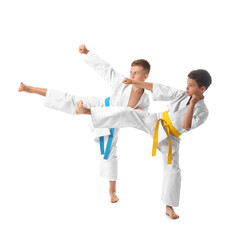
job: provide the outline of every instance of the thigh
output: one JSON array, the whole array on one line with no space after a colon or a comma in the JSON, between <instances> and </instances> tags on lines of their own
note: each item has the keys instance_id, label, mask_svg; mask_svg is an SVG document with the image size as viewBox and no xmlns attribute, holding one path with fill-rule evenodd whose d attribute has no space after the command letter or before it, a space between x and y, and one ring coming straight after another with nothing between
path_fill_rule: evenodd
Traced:
<instances>
[{"instance_id":1,"label":"thigh","mask_svg":"<svg viewBox=\"0 0 235 240\"><path fill-rule=\"evenodd\" d=\"M158 145L158 149L161 153L164 160L163 162L164 166L168 167L169 168L179 168L179 142L174 140L175 139L171 139L172 147L172 164L167 164L168 153L169 149L169 142L168 138L166 138L159 144Z\"/></svg>"}]
</instances>

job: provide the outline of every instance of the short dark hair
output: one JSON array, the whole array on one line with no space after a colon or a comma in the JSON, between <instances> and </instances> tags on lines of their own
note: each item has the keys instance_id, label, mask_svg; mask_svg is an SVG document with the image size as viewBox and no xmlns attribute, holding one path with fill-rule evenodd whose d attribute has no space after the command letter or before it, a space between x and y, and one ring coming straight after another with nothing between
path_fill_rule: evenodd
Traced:
<instances>
[{"instance_id":1,"label":"short dark hair","mask_svg":"<svg viewBox=\"0 0 235 240\"><path fill-rule=\"evenodd\" d=\"M207 90L208 88L211 84L212 83L212 79L208 71L201 69L197 69L199 70L194 70L189 73L188 76L190 78L196 81L198 85L199 88L203 86L205 86Z\"/></svg>"},{"instance_id":2,"label":"short dark hair","mask_svg":"<svg viewBox=\"0 0 235 240\"><path fill-rule=\"evenodd\" d=\"M144 70L147 74L149 74L151 66L150 65L148 61L144 59L138 59L140 60L136 60L132 62L131 66L142 66Z\"/></svg>"}]
</instances>

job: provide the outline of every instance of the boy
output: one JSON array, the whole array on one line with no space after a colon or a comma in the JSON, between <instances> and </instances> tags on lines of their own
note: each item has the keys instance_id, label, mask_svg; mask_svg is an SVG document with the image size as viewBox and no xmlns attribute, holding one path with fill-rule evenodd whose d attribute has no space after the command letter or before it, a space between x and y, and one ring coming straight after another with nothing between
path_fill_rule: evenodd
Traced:
<instances>
[{"instance_id":1,"label":"boy","mask_svg":"<svg viewBox=\"0 0 235 240\"><path fill-rule=\"evenodd\" d=\"M199 126L204 123L208 116L208 110L204 102L204 97L203 95L210 85L212 80L210 75L206 70L199 69L190 72L188 75L186 91L181 90L155 83L148 83L137 81L139 80L126 79L122 82L138 87L152 91L154 101L171 101L166 112L162 113L150 113L139 110L135 110L128 107L93 108L89 109L84 107L82 101L78 102L76 112L78 114L91 114L91 116L94 127L115 127L119 128L124 127L134 127L148 133L154 138L153 143L153 156L156 155L156 147L162 152L164 168L162 194L162 199L166 206L166 214L173 219L180 217L175 212L173 208L179 205L181 178L179 163L179 151L180 135Z\"/></svg>"},{"instance_id":2,"label":"boy","mask_svg":"<svg viewBox=\"0 0 235 240\"><path fill-rule=\"evenodd\" d=\"M101 76L111 86L112 92L110 99L110 106L128 106L132 108L140 108L147 109L149 106L149 100L148 96L143 89L136 86L127 85L122 82L125 77L116 71L106 62L94 53L88 50L85 45L79 45L79 52L86 55L85 62ZM89 107L105 107L105 99L102 99L94 97L83 97L71 95L67 93L59 92L54 90L42 88L37 88L24 85L22 82L18 90L30 93L35 93L46 97L45 102L45 106L54 109L63 111L71 114L75 114L76 104L78 100L83 100L84 106ZM109 181L109 189L110 199L112 203L117 202L119 199L116 194L117 166L117 158L116 147L119 129L114 129L113 137L108 156L106 160L102 158L100 162L100 176L101 176ZM148 77L150 69L150 64L145 60L142 59L133 61L131 65L130 78L140 81L145 81ZM103 141L105 147L108 141L110 133L110 129L93 129L93 134L96 139L104 135Z\"/></svg>"}]
</instances>

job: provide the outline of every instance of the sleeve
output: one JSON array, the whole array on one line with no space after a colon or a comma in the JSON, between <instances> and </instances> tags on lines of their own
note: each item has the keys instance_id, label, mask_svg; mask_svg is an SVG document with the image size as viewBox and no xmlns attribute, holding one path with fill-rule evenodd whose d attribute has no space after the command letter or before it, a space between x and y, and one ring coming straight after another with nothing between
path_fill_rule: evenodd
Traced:
<instances>
[{"instance_id":1,"label":"sleeve","mask_svg":"<svg viewBox=\"0 0 235 240\"><path fill-rule=\"evenodd\" d=\"M97 55L91 51L89 51L85 58L85 62L97 73L112 87L110 88L114 88L121 83L122 83L122 80L126 77L114 70L112 66L108 63L102 59Z\"/></svg>"},{"instance_id":2,"label":"sleeve","mask_svg":"<svg viewBox=\"0 0 235 240\"><path fill-rule=\"evenodd\" d=\"M152 93L153 101L172 101L172 100L181 96L185 93L185 91L176 89L172 87L166 86L161 84L153 83L153 91Z\"/></svg>"},{"instance_id":3,"label":"sleeve","mask_svg":"<svg viewBox=\"0 0 235 240\"><path fill-rule=\"evenodd\" d=\"M197 108L196 111L195 111L192 119L191 128L188 130L190 131L198 127L204 123L208 117L209 113L209 112L205 110L198 112Z\"/></svg>"}]
</instances>

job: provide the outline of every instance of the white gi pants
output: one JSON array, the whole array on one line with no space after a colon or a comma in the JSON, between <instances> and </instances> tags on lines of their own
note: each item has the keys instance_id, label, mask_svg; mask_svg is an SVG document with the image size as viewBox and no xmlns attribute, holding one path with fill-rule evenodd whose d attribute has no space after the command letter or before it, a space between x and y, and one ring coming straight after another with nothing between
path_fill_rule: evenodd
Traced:
<instances>
[{"instance_id":1,"label":"white gi pants","mask_svg":"<svg viewBox=\"0 0 235 240\"><path fill-rule=\"evenodd\" d=\"M47 92L45 100L45 106L53 109L62 111L66 113L72 114L76 115L75 111L77 106L77 102L81 100L83 100L84 106L87 107L105 107L104 99L93 97L83 97L72 95L62 92L50 89L48 89ZM115 129L112 144L110 150L109 156L107 160L103 160L103 155L100 155L100 176L110 181L116 181L117 179L118 172L117 159L117 149L116 145L118 140L118 135L119 129ZM104 136L104 146L106 146L107 142L108 136Z\"/></svg>"},{"instance_id":2,"label":"white gi pants","mask_svg":"<svg viewBox=\"0 0 235 240\"><path fill-rule=\"evenodd\" d=\"M140 110L135 110L129 107L111 107L107 109L103 108L91 108L91 112L92 122L95 127L112 127L116 128L129 127L133 127L143 131L150 134L153 138L156 121L160 118L162 118L162 113L150 113ZM162 194L161 199L165 204L176 208L179 204L180 195L181 179L181 171L179 167L179 145L180 139L175 137L171 135L172 149L172 164L167 164L168 152L169 143L164 130L160 123L159 128L159 137L158 150L161 152L163 160L163 177Z\"/></svg>"}]
</instances>

